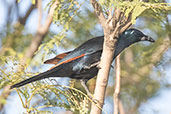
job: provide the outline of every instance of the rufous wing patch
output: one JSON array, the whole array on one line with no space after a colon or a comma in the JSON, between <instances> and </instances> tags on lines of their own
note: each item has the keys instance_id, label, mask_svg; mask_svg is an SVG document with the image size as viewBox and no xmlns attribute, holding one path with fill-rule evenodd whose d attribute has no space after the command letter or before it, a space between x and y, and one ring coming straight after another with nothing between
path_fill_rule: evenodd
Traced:
<instances>
[{"instance_id":1,"label":"rufous wing patch","mask_svg":"<svg viewBox=\"0 0 171 114\"><path fill-rule=\"evenodd\" d=\"M46 60L44 63L45 64L59 64L57 63L71 52L71 51L63 53L62 53L51 59Z\"/></svg>"},{"instance_id":2,"label":"rufous wing patch","mask_svg":"<svg viewBox=\"0 0 171 114\"><path fill-rule=\"evenodd\" d=\"M76 57L74 57L72 58L62 62L58 64L57 64L49 69L50 70L56 67L57 67L62 64L67 63L80 58L86 55L84 54L81 55Z\"/></svg>"}]
</instances>

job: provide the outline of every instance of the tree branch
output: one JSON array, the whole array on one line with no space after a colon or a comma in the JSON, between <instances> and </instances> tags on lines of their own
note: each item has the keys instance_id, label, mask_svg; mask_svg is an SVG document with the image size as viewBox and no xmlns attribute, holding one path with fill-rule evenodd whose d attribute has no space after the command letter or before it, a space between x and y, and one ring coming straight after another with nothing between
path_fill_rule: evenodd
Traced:
<instances>
[{"instance_id":1,"label":"tree branch","mask_svg":"<svg viewBox=\"0 0 171 114\"><path fill-rule=\"evenodd\" d=\"M114 114L119 114L119 101L120 87L120 75L121 71L120 60L120 56L119 54L116 58L115 65L116 63L115 67L116 65L116 77L115 86L114 97L113 95L114 99Z\"/></svg>"},{"instance_id":2,"label":"tree branch","mask_svg":"<svg viewBox=\"0 0 171 114\"><path fill-rule=\"evenodd\" d=\"M27 11L24 17L19 17L19 22L23 25L25 25L26 21L34 9L36 8L34 4L33 3Z\"/></svg>"},{"instance_id":3,"label":"tree branch","mask_svg":"<svg viewBox=\"0 0 171 114\"><path fill-rule=\"evenodd\" d=\"M96 82L96 86L94 94L95 99L100 103L98 105L101 107L103 107L105 95L107 83L108 83L108 78L110 69L111 61L112 63L113 53L114 53L111 49L110 47L106 46L106 43L104 43L102 57L101 55L100 68L102 69L99 69L97 78ZM92 104L91 114L101 114L101 110L97 107L95 106L97 105Z\"/></svg>"},{"instance_id":4,"label":"tree branch","mask_svg":"<svg viewBox=\"0 0 171 114\"><path fill-rule=\"evenodd\" d=\"M32 41L29 47L26 52L25 56L20 62L21 64L25 64L26 60L29 58L35 57L34 56L34 52L36 52L41 43L44 38L44 37L47 33L50 26L51 25L54 11L57 6L57 2L58 4L57 0L51 7L48 15L46 19L45 24L41 26L40 24L41 12L41 11L39 11L39 22L39 26L34 39ZM39 5L39 10L40 10L41 10L40 6Z\"/></svg>"},{"instance_id":5,"label":"tree branch","mask_svg":"<svg viewBox=\"0 0 171 114\"><path fill-rule=\"evenodd\" d=\"M42 26L41 24L42 18L42 0L38 0L37 9L38 7L38 30L40 30Z\"/></svg>"},{"instance_id":6,"label":"tree branch","mask_svg":"<svg viewBox=\"0 0 171 114\"><path fill-rule=\"evenodd\" d=\"M121 100L119 98L119 114L125 114L125 111Z\"/></svg>"},{"instance_id":7,"label":"tree branch","mask_svg":"<svg viewBox=\"0 0 171 114\"><path fill-rule=\"evenodd\" d=\"M141 67L137 70L137 72L131 74L132 76L136 76L136 74L138 78L139 77L149 75L149 74L152 70L152 69L155 65L156 64L161 60L162 56L169 48L171 44L171 42L170 37L166 37L168 38L164 38L163 42L154 50L152 54L149 58L148 64ZM132 83L132 79L128 77L128 78L122 81L122 84L125 85L128 83ZM123 77L127 77L127 75L130 75L126 73L125 74L124 72ZM138 83L140 82L135 82Z\"/></svg>"},{"instance_id":8,"label":"tree branch","mask_svg":"<svg viewBox=\"0 0 171 114\"><path fill-rule=\"evenodd\" d=\"M138 69L137 73L142 73L139 75L145 75L150 72L150 69L152 69L156 63L160 61L162 56L167 49L168 51L169 46L170 48L171 42L171 41L169 37L168 37L164 39L162 44L156 48L154 52L153 53L150 58L152 58L148 60L150 60L148 65L143 66L142 68Z\"/></svg>"},{"instance_id":9,"label":"tree branch","mask_svg":"<svg viewBox=\"0 0 171 114\"><path fill-rule=\"evenodd\" d=\"M109 14L107 18L104 17L101 6L99 6L98 2L95 0L91 0L91 2L94 8L96 14L97 14L99 21L102 25L104 32L104 38L103 51L101 56L100 67L100 68L97 75L96 85L94 93L94 97L98 102L98 104L92 104L91 111L90 113L93 114L101 114L102 111L95 105L97 105L102 108L104 103L106 89L108 81L109 73L111 64L113 60L113 57L115 49L115 44L119 35L121 27L121 23L124 18L121 18L121 12L119 9L115 10L115 14L117 11L117 17L112 18L112 9L110 10L108 14ZM130 26L123 26L125 30ZM127 25L127 21L128 23L127 19L124 24ZM114 22L112 21L115 20Z\"/></svg>"},{"instance_id":10,"label":"tree branch","mask_svg":"<svg viewBox=\"0 0 171 114\"><path fill-rule=\"evenodd\" d=\"M101 7L97 1L95 0L91 0L91 3L94 8L94 10L98 18L100 23L103 27L104 28L106 24L105 25L106 19L104 15Z\"/></svg>"}]
</instances>

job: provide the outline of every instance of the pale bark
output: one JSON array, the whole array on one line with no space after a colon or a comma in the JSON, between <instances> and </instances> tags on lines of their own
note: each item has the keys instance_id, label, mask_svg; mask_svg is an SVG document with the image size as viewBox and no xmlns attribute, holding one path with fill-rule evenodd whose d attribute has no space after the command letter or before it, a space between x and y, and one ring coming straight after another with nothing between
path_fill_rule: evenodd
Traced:
<instances>
[{"instance_id":1,"label":"pale bark","mask_svg":"<svg viewBox=\"0 0 171 114\"><path fill-rule=\"evenodd\" d=\"M115 61L116 75L115 74L116 79L115 84L115 89L113 97L114 99L114 114L119 114L119 102L120 98L119 100L120 88L120 79L121 69L120 60L120 56L119 54Z\"/></svg>"},{"instance_id":2,"label":"pale bark","mask_svg":"<svg viewBox=\"0 0 171 114\"><path fill-rule=\"evenodd\" d=\"M113 51L110 50L112 49L108 48L110 47L104 46L103 50L104 50L101 58L102 58L100 63L100 67L102 68L99 69L98 76L96 81L96 85L94 93L94 97L98 102L98 104L96 104L101 106L99 107L103 107L105 95L107 83L108 83L108 79L110 67L110 65L112 61L113 55ZM92 107L91 114L99 114L101 113L101 109L100 109L94 105L92 103Z\"/></svg>"},{"instance_id":3,"label":"pale bark","mask_svg":"<svg viewBox=\"0 0 171 114\"><path fill-rule=\"evenodd\" d=\"M121 100L119 100L119 114L125 114L125 111Z\"/></svg>"},{"instance_id":4,"label":"pale bark","mask_svg":"<svg viewBox=\"0 0 171 114\"><path fill-rule=\"evenodd\" d=\"M101 6L100 6L96 0L91 0L91 2L94 8L96 14L98 18L100 23L102 26L104 30L104 38L103 51L101 56L101 60L99 65L100 67L99 71L97 75L96 85L94 93L94 98L97 102L97 104L92 104L91 111L90 113L93 114L101 114L102 112L103 111L96 106L97 105L99 105L102 109L103 107L105 96L106 90L110 68L113 58L113 56L115 48L115 44L117 41L118 35L125 30L130 26L131 26L130 19L130 18L125 19L124 16L123 11L122 13L119 9L115 9L114 12L115 13L112 13L113 9L112 9L108 12L108 16L106 19L105 16L103 14ZM117 15L112 15L115 14ZM130 17L129 15L128 17ZM121 23L122 21L122 25Z\"/></svg>"}]
</instances>

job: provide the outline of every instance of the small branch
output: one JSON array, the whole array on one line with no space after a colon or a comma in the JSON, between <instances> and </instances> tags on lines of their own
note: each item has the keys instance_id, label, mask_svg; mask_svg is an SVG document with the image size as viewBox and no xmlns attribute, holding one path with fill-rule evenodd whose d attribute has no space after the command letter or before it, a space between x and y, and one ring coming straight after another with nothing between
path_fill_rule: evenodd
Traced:
<instances>
[{"instance_id":1,"label":"small branch","mask_svg":"<svg viewBox=\"0 0 171 114\"><path fill-rule=\"evenodd\" d=\"M53 15L55 10L57 7L57 5L60 3L57 1L55 1L51 7L49 11L49 14L46 19L45 22L44 26L42 31L44 32L48 31L49 28L51 24L53 19Z\"/></svg>"},{"instance_id":2,"label":"small branch","mask_svg":"<svg viewBox=\"0 0 171 114\"><path fill-rule=\"evenodd\" d=\"M23 25L25 25L26 21L34 9L36 8L34 4L33 3L27 11L24 17L19 17L19 22Z\"/></svg>"},{"instance_id":3,"label":"small branch","mask_svg":"<svg viewBox=\"0 0 171 114\"><path fill-rule=\"evenodd\" d=\"M121 12L118 8L115 8L114 14L113 25L114 29L115 28L118 21L120 20Z\"/></svg>"},{"instance_id":4,"label":"small branch","mask_svg":"<svg viewBox=\"0 0 171 114\"><path fill-rule=\"evenodd\" d=\"M120 33L124 32L125 30L129 28L132 24L132 22L130 20L126 25L121 28Z\"/></svg>"},{"instance_id":5,"label":"small branch","mask_svg":"<svg viewBox=\"0 0 171 114\"><path fill-rule=\"evenodd\" d=\"M42 26L41 24L42 16L42 0L38 0L37 9L38 7L38 30L40 30Z\"/></svg>"},{"instance_id":6,"label":"small branch","mask_svg":"<svg viewBox=\"0 0 171 114\"><path fill-rule=\"evenodd\" d=\"M113 14L112 11L113 13L113 8L110 8L109 12L108 13L107 23L108 23L110 28L113 28L114 22L113 24L114 20L113 22L114 19L113 18Z\"/></svg>"},{"instance_id":7,"label":"small branch","mask_svg":"<svg viewBox=\"0 0 171 114\"><path fill-rule=\"evenodd\" d=\"M119 100L119 114L125 114L125 111L121 100Z\"/></svg>"},{"instance_id":8,"label":"small branch","mask_svg":"<svg viewBox=\"0 0 171 114\"><path fill-rule=\"evenodd\" d=\"M116 59L116 64L115 62L116 66L116 77L115 86L114 97L113 95L114 99L114 114L119 114L119 101L120 87L120 74L121 70L120 63L120 55L118 55Z\"/></svg>"},{"instance_id":9,"label":"small branch","mask_svg":"<svg viewBox=\"0 0 171 114\"><path fill-rule=\"evenodd\" d=\"M104 28L106 24L105 25L106 19L104 15L101 7L97 1L95 0L91 0L91 4L93 5L94 9L95 12L99 20L100 23Z\"/></svg>"}]
</instances>

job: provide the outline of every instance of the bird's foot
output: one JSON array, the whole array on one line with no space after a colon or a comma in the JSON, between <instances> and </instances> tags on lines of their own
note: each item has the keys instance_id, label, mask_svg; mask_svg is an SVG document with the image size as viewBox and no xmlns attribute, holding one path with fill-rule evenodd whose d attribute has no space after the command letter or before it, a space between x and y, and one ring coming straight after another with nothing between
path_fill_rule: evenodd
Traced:
<instances>
[{"instance_id":1,"label":"bird's foot","mask_svg":"<svg viewBox=\"0 0 171 114\"><path fill-rule=\"evenodd\" d=\"M99 63L101 62L97 62L95 63L94 63L89 66L84 66L84 69L91 69L93 67L97 66L99 69Z\"/></svg>"}]
</instances>

